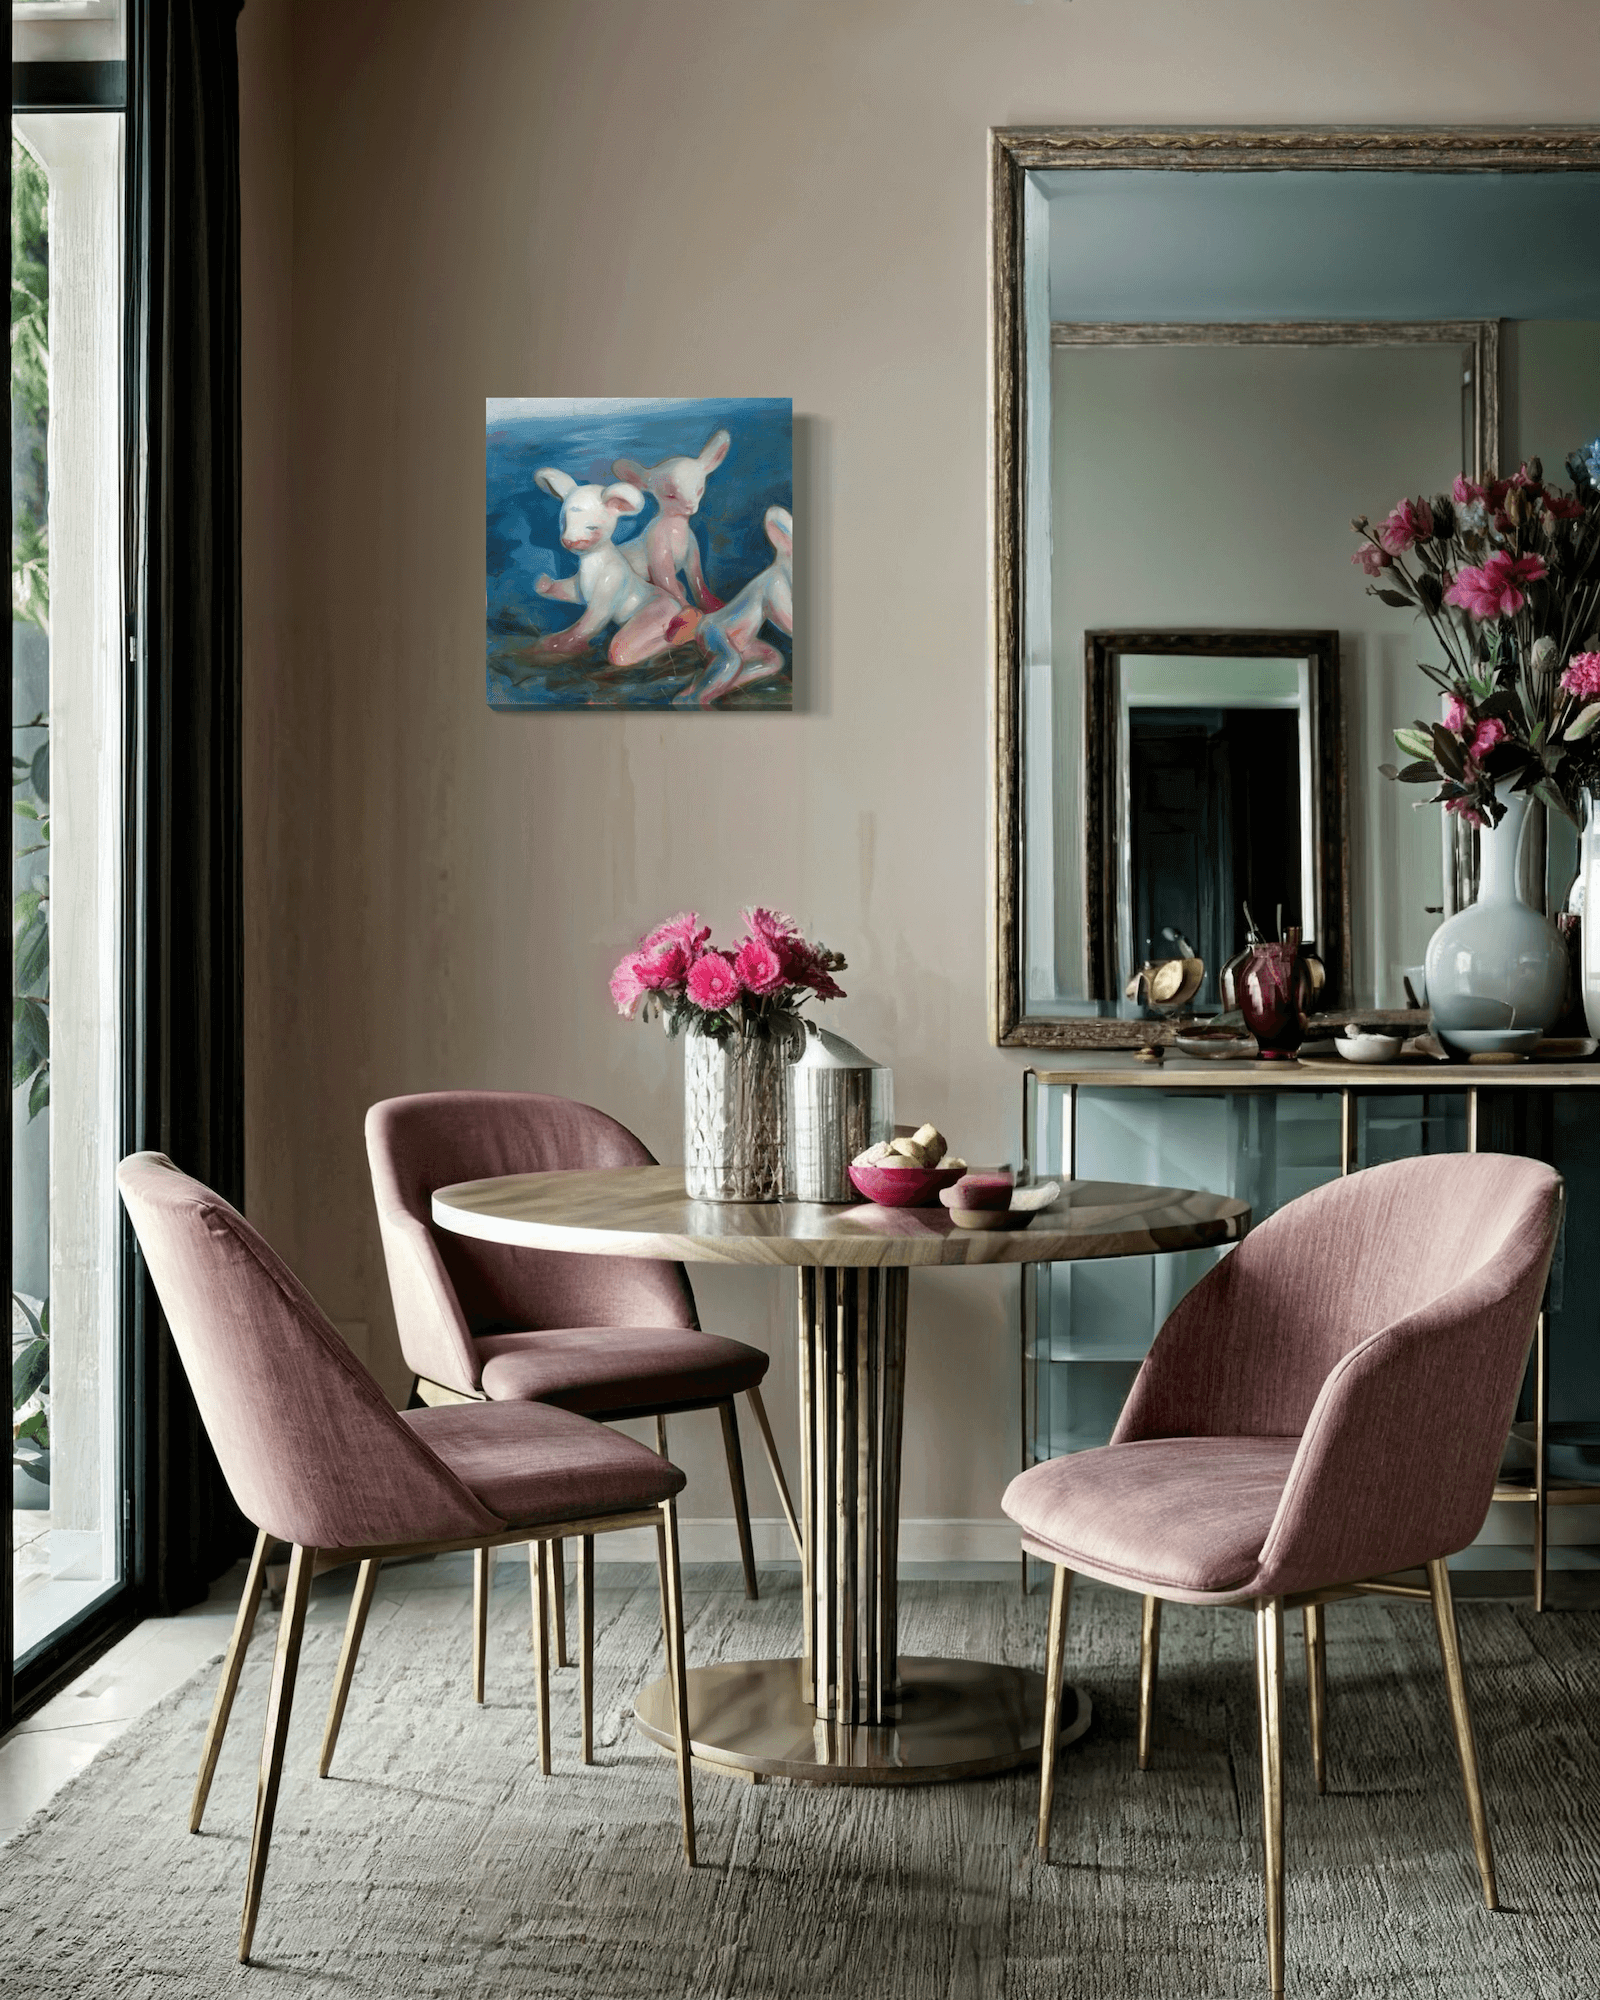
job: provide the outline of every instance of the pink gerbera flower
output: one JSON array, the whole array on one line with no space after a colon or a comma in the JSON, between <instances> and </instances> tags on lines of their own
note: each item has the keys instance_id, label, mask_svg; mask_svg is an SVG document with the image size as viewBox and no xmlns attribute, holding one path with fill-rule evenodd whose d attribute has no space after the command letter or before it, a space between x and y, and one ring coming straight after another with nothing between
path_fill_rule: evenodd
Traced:
<instances>
[{"instance_id":1,"label":"pink gerbera flower","mask_svg":"<svg viewBox=\"0 0 1600 2000\"><path fill-rule=\"evenodd\" d=\"M1565 691L1581 700L1590 701L1600 698L1600 652L1587 652L1574 655L1562 675L1560 684Z\"/></svg>"},{"instance_id":2,"label":"pink gerbera flower","mask_svg":"<svg viewBox=\"0 0 1600 2000\"><path fill-rule=\"evenodd\" d=\"M787 983L787 977L782 959L767 938L757 934L747 937L739 946L732 966L742 987L751 994L760 997L774 992Z\"/></svg>"},{"instance_id":3,"label":"pink gerbera flower","mask_svg":"<svg viewBox=\"0 0 1600 2000\"><path fill-rule=\"evenodd\" d=\"M764 939L770 944L776 946L791 938L798 936L798 928L788 915L762 907L752 907L741 912L741 917L752 935Z\"/></svg>"},{"instance_id":4,"label":"pink gerbera flower","mask_svg":"<svg viewBox=\"0 0 1600 2000\"><path fill-rule=\"evenodd\" d=\"M687 986L689 998L699 1007L709 1012L721 1011L731 1005L739 996L740 984L732 964L722 952L708 951L695 962L688 973Z\"/></svg>"},{"instance_id":5,"label":"pink gerbera flower","mask_svg":"<svg viewBox=\"0 0 1600 2000\"><path fill-rule=\"evenodd\" d=\"M710 927L703 924L698 913L690 911L680 913L659 926L641 941L641 950L654 953L671 944L680 945L691 959L699 954L709 941L711 934Z\"/></svg>"},{"instance_id":6,"label":"pink gerbera flower","mask_svg":"<svg viewBox=\"0 0 1600 2000\"><path fill-rule=\"evenodd\" d=\"M631 956L619 963L609 982L610 990L618 1012L626 1018L632 1018L646 990L638 973L635 959Z\"/></svg>"},{"instance_id":7,"label":"pink gerbera flower","mask_svg":"<svg viewBox=\"0 0 1600 2000\"><path fill-rule=\"evenodd\" d=\"M690 954L681 943L673 942L654 952L642 952L634 959L634 970L640 982L647 990L658 991L683 983L690 968Z\"/></svg>"},{"instance_id":8,"label":"pink gerbera flower","mask_svg":"<svg viewBox=\"0 0 1600 2000\"><path fill-rule=\"evenodd\" d=\"M1445 593L1445 601L1463 608L1480 621L1514 615L1526 604L1526 587L1545 576L1546 566L1542 558L1535 555L1517 557L1501 552L1491 556L1479 567L1462 567Z\"/></svg>"}]
</instances>

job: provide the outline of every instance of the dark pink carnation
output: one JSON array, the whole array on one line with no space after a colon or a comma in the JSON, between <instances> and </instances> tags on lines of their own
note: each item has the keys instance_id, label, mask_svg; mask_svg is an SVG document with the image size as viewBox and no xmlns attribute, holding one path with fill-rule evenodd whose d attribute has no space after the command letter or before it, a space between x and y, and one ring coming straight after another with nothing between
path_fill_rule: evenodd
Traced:
<instances>
[{"instance_id":1,"label":"dark pink carnation","mask_svg":"<svg viewBox=\"0 0 1600 2000\"><path fill-rule=\"evenodd\" d=\"M688 972L687 987L689 998L698 1006L708 1012L721 1011L734 1003L740 993L740 984L733 966L722 952L708 951L695 962Z\"/></svg>"},{"instance_id":2,"label":"dark pink carnation","mask_svg":"<svg viewBox=\"0 0 1600 2000\"><path fill-rule=\"evenodd\" d=\"M1582 518L1585 510L1582 502L1573 496L1568 496L1555 491L1547 491L1542 499L1547 520L1576 520Z\"/></svg>"},{"instance_id":3,"label":"dark pink carnation","mask_svg":"<svg viewBox=\"0 0 1600 2000\"><path fill-rule=\"evenodd\" d=\"M632 1018L646 989L638 974L635 959L631 956L619 963L609 981L610 991L619 1013L628 1018Z\"/></svg>"},{"instance_id":4,"label":"dark pink carnation","mask_svg":"<svg viewBox=\"0 0 1600 2000\"><path fill-rule=\"evenodd\" d=\"M1469 480L1458 474L1453 481L1452 498L1458 507L1467 507L1484 504L1486 498L1486 489L1482 484Z\"/></svg>"},{"instance_id":5,"label":"dark pink carnation","mask_svg":"<svg viewBox=\"0 0 1600 2000\"><path fill-rule=\"evenodd\" d=\"M1470 712L1465 701L1459 695L1451 695L1446 699L1444 721L1445 727L1458 736L1465 736L1471 722Z\"/></svg>"},{"instance_id":6,"label":"dark pink carnation","mask_svg":"<svg viewBox=\"0 0 1600 2000\"><path fill-rule=\"evenodd\" d=\"M1526 587L1546 575L1546 564L1536 554L1517 557L1501 552L1491 556L1479 567L1462 567L1445 593L1445 602L1465 608L1473 617L1483 620L1513 615L1525 606Z\"/></svg>"},{"instance_id":7,"label":"dark pink carnation","mask_svg":"<svg viewBox=\"0 0 1600 2000\"><path fill-rule=\"evenodd\" d=\"M1497 744L1506 739L1507 731L1504 722L1498 718L1488 718L1479 723L1469 747L1469 754L1475 759L1481 759Z\"/></svg>"},{"instance_id":8,"label":"dark pink carnation","mask_svg":"<svg viewBox=\"0 0 1600 2000\"><path fill-rule=\"evenodd\" d=\"M1485 823L1484 816L1469 798L1458 796L1445 800L1445 810L1457 816L1467 824L1481 829Z\"/></svg>"},{"instance_id":9,"label":"dark pink carnation","mask_svg":"<svg viewBox=\"0 0 1600 2000\"><path fill-rule=\"evenodd\" d=\"M1583 701L1591 701L1600 697L1600 653L1588 652L1574 655L1562 675L1560 684L1565 691Z\"/></svg>"},{"instance_id":10,"label":"dark pink carnation","mask_svg":"<svg viewBox=\"0 0 1600 2000\"><path fill-rule=\"evenodd\" d=\"M649 990L657 991L682 984L690 968L690 954L681 943L670 943L655 951L643 951L634 959L634 970L642 986Z\"/></svg>"},{"instance_id":11,"label":"dark pink carnation","mask_svg":"<svg viewBox=\"0 0 1600 2000\"><path fill-rule=\"evenodd\" d=\"M1402 500L1391 512L1379 529L1379 539L1384 549L1392 555L1402 554L1420 540L1431 538L1434 528L1432 512L1426 500Z\"/></svg>"},{"instance_id":12,"label":"dark pink carnation","mask_svg":"<svg viewBox=\"0 0 1600 2000\"><path fill-rule=\"evenodd\" d=\"M767 938L753 934L742 942L733 961L733 968L743 989L758 997L772 993L788 983L782 959Z\"/></svg>"},{"instance_id":13,"label":"dark pink carnation","mask_svg":"<svg viewBox=\"0 0 1600 2000\"><path fill-rule=\"evenodd\" d=\"M787 940L783 950L784 965L787 977L792 983L805 986L823 1000L845 997L843 991L832 978L830 969L821 953L800 938Z\"/></svg>"},{"instance_id":14,"label":"dark pink carnation","mask_svg":"<svg viewBox=\"0 0 1600 2000\"><path fill-rule=\"evenodd\" d=\"M1370 543L1364 543L1353 554L1351 560L1370 577L1380 576L1385 570L1392 567L1392 559L1386 552Z\"/></svg>"}]
</instances>

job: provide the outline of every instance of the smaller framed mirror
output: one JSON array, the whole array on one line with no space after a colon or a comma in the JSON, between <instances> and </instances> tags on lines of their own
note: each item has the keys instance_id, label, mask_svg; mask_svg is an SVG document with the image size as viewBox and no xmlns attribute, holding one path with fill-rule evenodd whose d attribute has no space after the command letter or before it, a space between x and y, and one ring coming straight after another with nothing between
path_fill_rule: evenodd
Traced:
<instances>
[{"instance_id":1,"label":"smaller framed mirror","mask_svg":"<svg viewBox=\"0 0 1600 2000\"><path fill-rule=\"evenodd\" d=\"M1145 960L1198 955L1206 973L1187 1010L1200 1017L1221 1012L1220 973L1246 939L1246 909L1267 936L1295 924L1328 975L1321 1006L1340 1005L1351 993L1347 833L1337 632L1331 631L1122 631L1085 634L1087 945L1090 991L1108 1009L1135 1016L1144 1010L1123 998L1129 980Z\"/></svg>"}]
</instances>

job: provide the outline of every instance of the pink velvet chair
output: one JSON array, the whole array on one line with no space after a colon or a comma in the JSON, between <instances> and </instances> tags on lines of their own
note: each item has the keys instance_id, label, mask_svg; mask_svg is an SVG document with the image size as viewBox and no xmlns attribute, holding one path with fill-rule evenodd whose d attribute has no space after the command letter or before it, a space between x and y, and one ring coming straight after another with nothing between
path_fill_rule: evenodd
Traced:
<instances>
[{"instance_id":1,"label":"pink velvet chair","mask_svg":"<svg viewBox=\"0 0 1600 2000\"><path fill-rule=\"evenodd\" d=\"M1465 1155L1411 1159L1356 1173L1299 1198L1258 1227L1186 1296L1162 1328L1135 1382L1109 1446L1037 1464L1012 1482L1002 1501L1028 1552L1053 1565L1038 1845L1048 1855L1065 1628L1074 1571L1143 1596L1139 1762L1148 1762L1161 1600L1255 1610L1262 1765L1267 1950L1271 1993L1283 1992L1283 1854L1281 1736L1284 1609L1304 1609L1314 1756L1321 1776L1324 1691L1321 1606L1366 1589L1432 1600L1482 1889L1491 1910L1498 1902L1446 1560L1474 1540L1486 1517L1536 1322L1562 1209L1562 1181L1551 1168L1522 1158ZM1427 1590L1389 1579L1424 1566Z\"/></svg>"},{"instance_id":2,"label":"pink velvet chair","mask_svg":"<svg viewBox=\"0 0 1600 2000\"><path fill-rule=\"evenodd\" d=\"M716 1407L720 1415L748 1598L758 1594L735 1402L741 1392L750 1403L797 1550L799 1527L760 1394L769 1356L760 1349L700 1330L686 1274L676 1263L538 1252L458 1236L433 1225L430 1198L443 1185L518 1173L619 1168L654 1164L652 1156L628 1129L596 1109L551 1095L452 1090L394 1098L372 1106L365 1121L368 1153L401 1347L425 1402L538 1400L604 1421L655 1417L659 1449L666 1455L668 1415ZM549 1544L559 1660L566 1664L561 1545ZM481 1700L481 1666L474 1673Z\"/></svg>"},{"instance_id":3,"label":"pink velvet chair","mask_svg":"<svg viewBox=\"0 0 1600 2000\"><path fill-rule=\"evenodd\" d=\"M501 1546L648 1525L655 1529L662 1561L664 1646L676 1698L677 1761L684 1850L692 1866L695 1844L684 1676L682 1599L674 1500L684 1475L656 1452L571 1412L536 1403L498 1403L396 1413L288 1268L241 1215L159 1153L140 1153L120 1164L117 1181L204 1421L234 1499L260 1532L217 1694L191 1813L191 1830L199 1827L254 1621L267 1552L276 1541L292 1545L267 1713L238 1954L248 1961L258 1914L313 1573L356 1560L361 1564L330 1705L320 1769L328 1771L379 1566L387 1557ZM543 1649L539 1659L540 1762L549 1770L549 1690Z\"/></svg>"}]
</instances>

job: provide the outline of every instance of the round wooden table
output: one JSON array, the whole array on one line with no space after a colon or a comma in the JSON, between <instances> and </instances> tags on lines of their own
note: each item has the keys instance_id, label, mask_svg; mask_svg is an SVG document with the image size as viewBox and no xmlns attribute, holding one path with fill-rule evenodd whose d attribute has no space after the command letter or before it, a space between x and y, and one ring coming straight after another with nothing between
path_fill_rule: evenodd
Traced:
<instances>
[{"instance_id":1,"label":"round wooden table","mask_svg":"<svg viewBox=\"0 0 1600 2000\"><path fill-rule=\"evenodd\" d=\"M963 1777L1015 1767L1039 1757L1044 1678L1024 1669L978 1661L902 1657L898 1652L896 1573L909 1269L916 1267L1111 1258L1225 1245L1242 1237L1251 1219L1247 1203L1203 1192L1084 1181L1065 1183L1060 1198L1020 1231L962 1230L942 1208L706 1203L687 1198L680 1167L509 1176L447 1187L433 1195L434 1221L452 1232L546 1251L799 1268L804 1648L802 1657L691 1668L688 1677L690 1731L696 1760L726 1770L818 1781L880 1784ZM673 1745L670 1694L664 1679L648 1685L635 1704L640 1725L656 1742ZM1089 1724L1088 1698L1068 1688L1062 1698L1062 1741L1073 1741Z\"/></svg>"}]
</instances>

